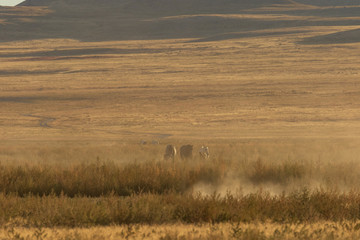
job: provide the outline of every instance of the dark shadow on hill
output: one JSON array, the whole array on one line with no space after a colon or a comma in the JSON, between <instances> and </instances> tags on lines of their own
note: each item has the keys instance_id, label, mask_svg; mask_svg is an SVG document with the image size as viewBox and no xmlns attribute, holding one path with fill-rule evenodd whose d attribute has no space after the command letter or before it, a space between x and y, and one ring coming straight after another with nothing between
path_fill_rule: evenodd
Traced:
<instances>
[{"instance_id":1,"label":"dark shadow on hill","mask_svg":"<svg viewBox=\"0 0 360 240\"><path fill-rule=\"evenodd\" d=\"M291 34L296 34L305 33L309 31L274 31L272 32L250 32L234 33L230 33L222 34L206 38L203 38L190 41L188 42L206 42L217 41L234 39L245 38L260 37L271 36Z\"/></svg>"},{"instance_id":2,"label":"dark shadow on hill","mask_svg":"<svg viewBox=\"0 0 360 240\"><path fill-rule=\"evenodd\" d=\"M307 38L297 43L304 44L336 44L355 43L360 42L360 29L356 29L354 30L344 31L331 34L324 35Z\"/></svg>"},{"instance_id":3,"label":"dark shadow on hill","mask_svg":"<svg viewBox=\"0 0 360 240\"><path fill-rule=\"evenodd\" d=\"M81 101L86 100L89 98L81 97L73 97L53 96L15 96L17 97L11 96L8 96L4 97L0 97L0 103L6 102L21 103L35 103L39 101ZM32 116L30 115L24 115L27 116Z\"/></svg>"},{"instance_id":4,"label":"dark shadow on hill","mask_svg":"<svg viewBox=\"0 0 360 240\"><path fill-rule=\"evenodd\" d=\"M41 71L43 70L37 71L28 71L24 70L20 71L10 71L0 70L0 76L9 76L26 75L44 75L53 74L62 73L66 70L57 70ZM1 98L0 100L1 102Z\"/></svg>"},{"instance_id":5,"label":"dark shadow on hill","mask_svg":"<svg viewBox=\"0 0 360 240\"><path fill-rule=\"evenodd\" d=\"M333 7L316 8L312 9L299 9L285 10L279 11L275 10L271 11L271 14L286 14L294 16L311 16L322 17L339 18L343 17L344 18L355 17L359 17L360 15L360 5L358 6L353 6ZM267 14L270 12L268 11L254 10L253 13L254 13L261 14L259 13Z\"/></svg>"},{"instance_id":6,"label":"dark shadow on hill","mask_svg":"<svg viewBox=\"0 0 360 240\"><path fill-rule=\"evenodd\" d=\"M356 5L360 5L360 0L296 0L296 2L304 4L312 5L317 6L345 6Z\"/></svg>"},{"instance_id":7,"label":"dark shadow on hill","mask_svg":"<svg viewBox=\"0 0 360 240\"><path fill-rule=\"evenodd\" d=\"M36 22L25 22L1 26L0 37L0 42L4 42L18 40L26 40L56 38L65 38L76 39L82 41L101 41L124 40L145 40L185 38L196 38L208 41L213 41L234 38L252 37L261 36L268 36L270 33L259 33L250 35L246 34L234 34L234 32L244 32L262 30L269 30L279 31L275 29L308 26L335 26L360 25L360 20L319 21L315 22L311 22L294 20L267 20L244 18L239 19L222 17L206 16L195 16L190 18L178 19L164 19L160 18L152 19L126 19L122 21L112 20L100 20L72 19L73 22L67 22L67 19L61 19L53 18L50 20L45 17L37 17ZM56 55L61 54L73 54L70 52L62 53L51 53Z\"/></svg>"},{"instance_id":8,"label":"dark shadow on hill","mask_svg":"<svg viewBox=\"0 0 360 240\"><path fill-rule=\"evenodd\" d=\"M0 57L57 57L78 56L95 55L102 54L100 55L115 54L130 54L153 53L158 53L163 51L163 49L150 49L145 48L139 49L129 49L107 48L83 48L81 49L69 49L59 50L41 51L22 53L0 53ZM1 70L0 73L1 75Z\"/></svg>"},{"instance_id":9,"label":"dark shadow on hill","mask_svg":"<svg viewBox=\"0 0 360 240\"><path fill-rule=\"evenodd\" d=\"M200 41L213 41L236 38L266 36L271 35L263 31L254 34L240 33L261 30L280 32L276 29L306 26L333 26L360 25L360 19L323 20L314 22L305 20L280 20L245 17L234 18L227 16L233 14L275 14L275 10L264 12L256 12L257 9L269 6L289 6L294 10L298 4L291 0L175 0L75 0L28 0L23 3L18 15L14 14L9 15L9 9L0 8L0 42L54 38L68 38L83 41L141 40L148 40L178 38L196 38ZM280 12L291 15L311 16L316 13L320 15L325 13L309 9L308 10ZM354 9L341 8L336 10L341 16L357 16ZM50 11L39 10L38 6L46 6ZM65 52L53 54L73 54L70 52ZM174 18L166 18L169 16L179 16ZM38 14L32 15L32 11ZM326 16L332 13L326 12Z\"/></svg>"},{"instance_id":10,"label":"dark shadow on hill","mask_svg":"<svg viewBox=\"0 0 360 240\"><path fill-rule=\"evenodd\" d=\"M47 6L63 16L70 15L74 16L74 13L86 13L91 14L96 17L95 13L99 13L104 16L108 17L109 15L118 16L118 14L136 17L144 16L145 17L166 16L173 15L207 13L236 13L237 11L276 4L291 4L292 0L220 0L150 0L97 0L28 0L18 5L21 6Z\"/></svg>"},{"instance_id":11,"label":"dark shadow on hill","mask_svg":"<svg viewBox=\"0 0 360 240\"><path fill-rule=\"evenodd\" d=\"M179 38L200 38L231 31L258 29L263 29L262 23L258 21L245 20L236 20L205 16L182 19L162 19L169 16L209 14L237 14L249 9L276 4L291 4L291 0L220 0L131 0L44 0L28 0L19 5L23 11L9 15L9 8L0 8L0 19L5 20L5 24L0 25L0 42L52 38L70 38L85 41L137 40ZM32 16L32 12L38 11L39 6L46 6L52 12L45 12L41 15ZM26 15L26 21L23 20Z\"/></svg>"}]
</instances>

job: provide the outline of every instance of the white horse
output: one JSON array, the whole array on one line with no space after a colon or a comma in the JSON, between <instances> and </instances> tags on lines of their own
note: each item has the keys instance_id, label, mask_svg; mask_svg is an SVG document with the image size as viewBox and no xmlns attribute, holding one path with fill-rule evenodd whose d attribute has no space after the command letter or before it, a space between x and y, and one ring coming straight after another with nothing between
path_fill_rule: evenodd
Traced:
<instances>
[{"instance_id":1,"label":"white horse","mask_svg":"<svg viewBox=\"0 0 360 240\"><path fill-rule=\"evenodd\" d=\"M202 146L199 150L199 152L200 158L204 159L208 159L210 157L209 148L206 146Z\"/></svg>"}]
</instances>

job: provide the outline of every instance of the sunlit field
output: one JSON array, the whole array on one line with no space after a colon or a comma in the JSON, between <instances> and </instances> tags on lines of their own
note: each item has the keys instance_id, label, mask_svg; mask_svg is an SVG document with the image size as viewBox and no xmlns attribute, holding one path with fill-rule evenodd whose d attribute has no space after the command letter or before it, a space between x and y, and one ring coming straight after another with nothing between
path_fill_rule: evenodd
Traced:
<instances>
[{"instance_id":1,"label":"sunlit field","mask_svg":"<svg viewBox=\"0 0 360 240\"><path fill-rule=\"evenodd\" d=\"M360 225L358 222L344 222L340 223L326 222L318 222L314 224L304 224L252 223L212 224L199 224L195 225L179 224L151 225L132 225L86 228L40 228L15 228L7 225L4 230L0 231L0 237L7 239L93 239L97 240L104 239L159 239L163 240L172 239L188 239L192 240L197 239L242 239L246 240L251 239L314 239L318 240L333 239L358 239L360 235L359 231Z\"/></svg>"},{"instance_id":2,"label":"sunlit field","mask_svg":"<svg viewBox=\"0 0 360 240\"><path fill-rule=\"evenodd\" d=\"M341 40L324 42L320 37L355 31L360 27L355 24L329 24L340 21L359 21L358 16L347 17L305 16L287 13L269 14L269 7L245 14L203 14L167 16L155 21L184 21L195 18L256 19L276 21L311 21L312 25L289 26L240 32L201 38L179 38L90 42L63 38L0 42L0 239L305 239L358 239L360 235L360 85L360 42ZM30 22L49 13L49 9L38 7L30 11L26 8L0 8L0 27L9 25L9 19L21 15L17 22ZM173 161L163 159L166 144L174 144L178 149L185 144L194 144L193 159L182 160L178 154ZM204 145L210 148L210 159L201 159L197 150Z\"/></svg>"},{"instance_id":3,"label":"sunlit field","mask_svg":"<svg viewBox=\"0 0 360 240\"><path fill-rule=\"evenodd\" d=\"M2 140L42 140L46 141L77 140L110 140L171 139L200 140L283 137L357 137L359 133L359 94L357 90L359 70L359 43L339 45L306 45L298 43L303 37L321 33L325 34L345 30L352 27L307 27L306 32L287 34L286 28L281 35L262 37L247 37L231 40L203 42L193 42L189 39L149 41L133 41L85 43L72 40L43 40L23 42L2 43L0 50L1 105L0 128Z\"/></svg>"}]
</instances>

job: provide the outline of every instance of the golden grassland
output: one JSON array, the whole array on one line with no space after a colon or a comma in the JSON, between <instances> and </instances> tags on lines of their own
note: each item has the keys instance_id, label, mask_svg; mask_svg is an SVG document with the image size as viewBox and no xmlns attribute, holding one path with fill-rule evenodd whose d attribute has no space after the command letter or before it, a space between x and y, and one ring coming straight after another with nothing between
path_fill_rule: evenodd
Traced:
<instances>
[{"instance_id":1,"label":"golden grassland","mask_svg":"<svg viewBox=\"0 0 360 240\"><path fill-rule=\"evenodd\" d=\"M58 39L2 43L0 50L1 64L0 68L1 98L0 134L4 140L81 140L129 140L138 141L143 138L160 139L164 138L197 140L224 139L297 137L358 137L359 102L358 81L359 72L358 43L338 45L304 45L297 42L306 37L352 29L357 27L342 26L338 27L309 27L296 29L305 32L286 34L290 29L283 29L280 35L261 37L245 37L226 41L192 42L187 39L148 41L97 42L91 43Z\"/></svg>"},{"instance_id":2,"label":"golden grassland","mask_svg":"<svg viewBox=\"0 0 360 240\"><path fill-rule=\"evenodd\" d=\"M327 222L320 222L313 224L288 224L266 223L261 223L205 224L178 224L156 225L130 225L86 228L26 228L12 227L10 223L2 230L0 230L0 239L66 239L70 240L75 239L94 239L98 240L103 239L159 239L163 240L178 239L198 239L240 239L244 240L257 239L262 239L266 240L275 239L314 239L318 240L333 239L358 239L360 235L359 229L360 225L358 222L343 222L339 223Z\"/></svg>"}]
</instances>

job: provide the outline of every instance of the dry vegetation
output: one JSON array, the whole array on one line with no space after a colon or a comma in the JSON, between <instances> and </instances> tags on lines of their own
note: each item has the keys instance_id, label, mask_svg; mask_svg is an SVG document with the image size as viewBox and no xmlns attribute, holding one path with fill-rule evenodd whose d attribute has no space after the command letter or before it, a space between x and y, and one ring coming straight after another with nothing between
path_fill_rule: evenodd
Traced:
<instances>
[{"instance_id":1,"label":"dry vegetation","mask_svg":"<svg viewBox=\"0 0 360 240\"><path fill-rule=\"evenodd\" d=\"M224 239L228 240L233 239L247 240L254 239L268 240L277 239L286 239L290 240L297 239L313 239L317 240L334 239L357 239L360 237L359 233L360 222L344 222L340 223L326 222L319 222L315 224L303 224L249 223L241 224L237 223L229 224L199 224L195 225L179 224L151 225L139 225L137 224L131 225L104 227L82 228L43 228L39 227L35 228L26 228L12 227L11 224L7 225L4 230L0 231L0 239L62 239L67 240L78 239L82 240L89 239L101 240L102 239L158 239L162 240L179 239L199 240L218 239Z\"/></svg>"},{"instance_id":2,"label":"dry vegetation","mask_svg":"<svg viewBox=\"0 0 360 240\"><path fill-rule=\"evenodd\" d=\"M264 224L268 222L289 223L305 223L322 221L345 222L353 222L360 218L359 202L360 198L358 185L359 179L358 149L353 142L339 144L333 141L319 145L306 141L299 141L294 142L256 140L251 141L213 146L212 158L206 161L196 158L192 161L163 161L160 153L137 160L129 158L129 162L96 159L85 162L28 162L23 164L3 163L0 167L0 213L0 221L3 225L12 221L15 226L70 227L87 227L99 225L143 224L196 223L257 222ZM151 148L163 150L163 146L145 146L138 144L127 144L127 152L147 152ZM318 147L325 151L324 155L318 155Z\"/></svg>"},{"instance_id":3,"label":"dry vegetation","mask_svg":"<svg viewBox=\"0 0 360 240\"><path fill-rule=\"evenodd\" d=\"M254 29L246 31L182 39L87 42L64 38L6 42L0 43L0 239L261 239L356 239L360 237L359 141L360 127L360 57L360 44L354 37L347 44L339 37L346 33L357 34L359 17L328 16L327 11L339 10L356 12L358 8L312 8L318 15L311 17L301 15L309 7L294 5L254 10L244 14L192 14L160 17L145 21L179 23L196 19L224 19L233 21L287 21L283 28ZM167 162L162 159L164 148L169 143L177 145L191 143L198 147L204 144L210 147L211 157L208 161L199 160ZM10 27L13 23L28 23L52 13L47 8L36 7L31 10L25 8L1 8L0 26ZM141 139L161 141L159 145L140 145ZM321 44L321 36L336 37L327 44ZM297 22L307 21L305 25L289 26ZM268 14L274 10L281 11L277 14Z\"/></svg>"}]
</instances>

